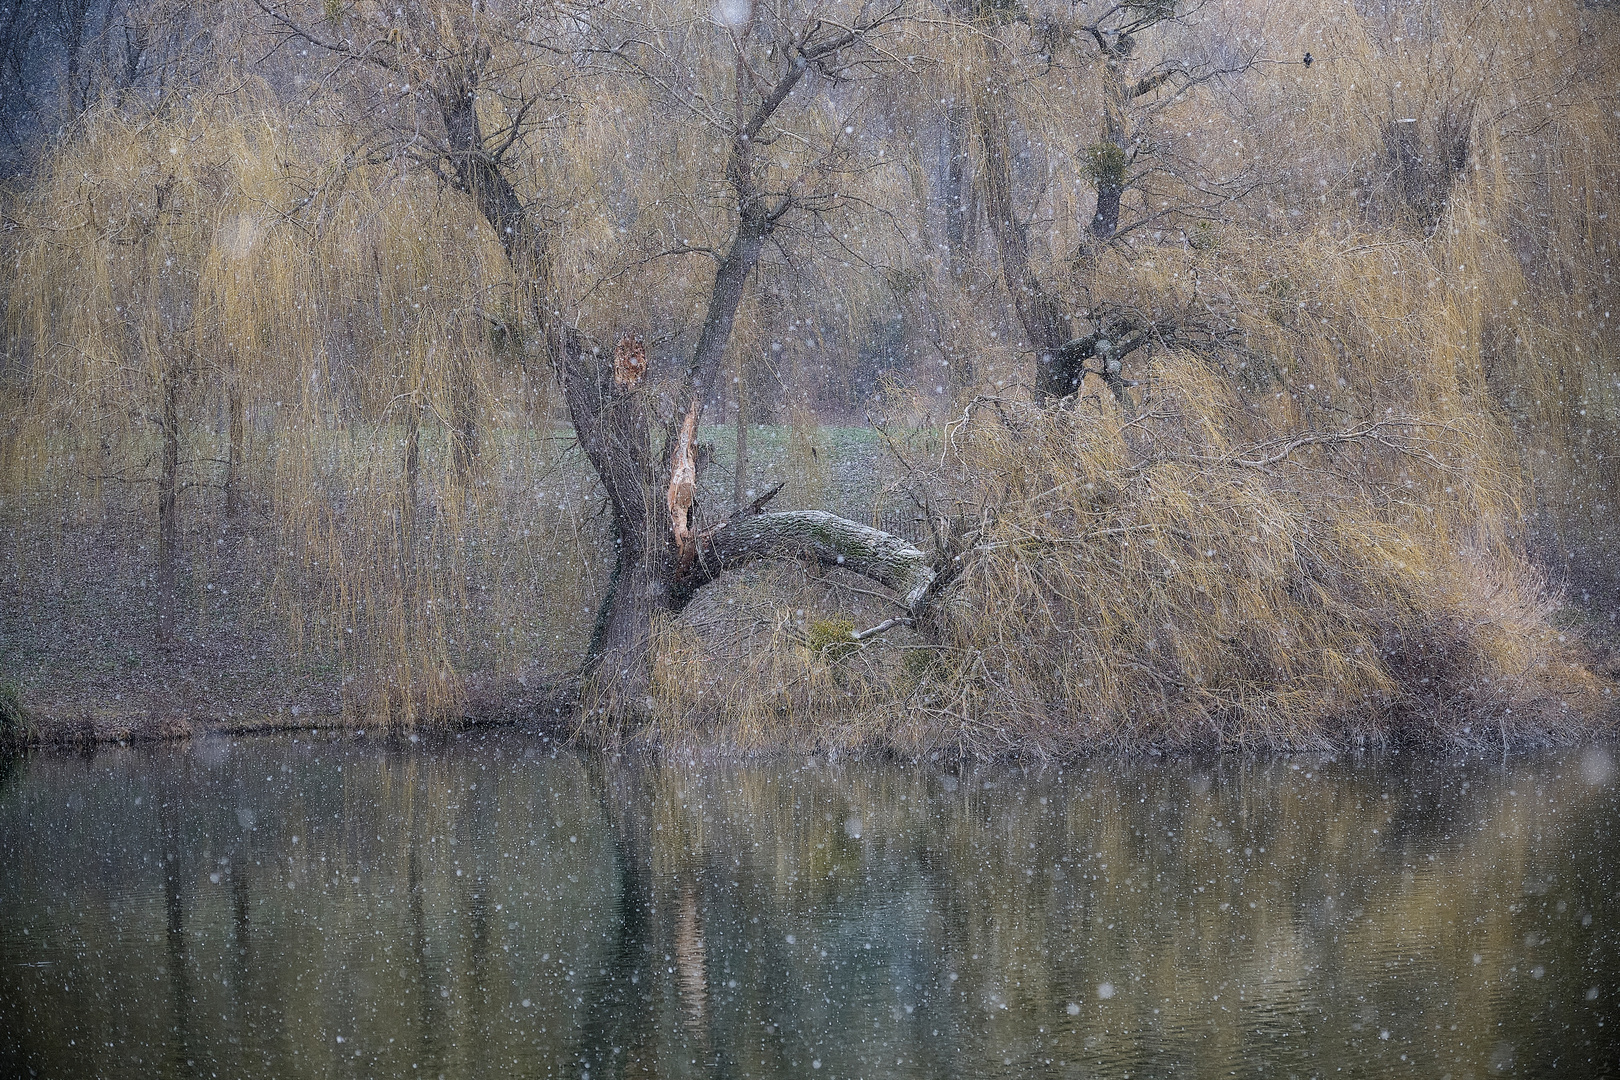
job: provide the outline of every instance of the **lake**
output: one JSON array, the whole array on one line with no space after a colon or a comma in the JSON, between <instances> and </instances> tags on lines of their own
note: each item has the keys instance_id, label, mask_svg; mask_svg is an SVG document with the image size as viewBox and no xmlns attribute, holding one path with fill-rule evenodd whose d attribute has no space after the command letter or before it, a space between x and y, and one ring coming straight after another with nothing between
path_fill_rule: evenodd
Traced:
<instances>
[{"instance_id":1,"label":"lake","mask_svg":"<svg viewBox=\"0 0 1620 1080\"><path fill-rule=\"evenodd\" d=\"M511 731L412 742L323 733L34 755L0 761L0 1075L127 1077L963 1077L1616 1075L1620 1070L1620 748L1598 747L1487 759L1384 754L1359 757L1106 758L1034 768L860 762L613 759Z\"/></svg>"}]
</instances>

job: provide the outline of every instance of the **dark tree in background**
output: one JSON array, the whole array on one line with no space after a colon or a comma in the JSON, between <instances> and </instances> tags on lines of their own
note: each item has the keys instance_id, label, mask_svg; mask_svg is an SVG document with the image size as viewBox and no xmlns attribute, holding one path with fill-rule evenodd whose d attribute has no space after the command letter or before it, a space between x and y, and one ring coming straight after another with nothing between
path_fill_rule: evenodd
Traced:
<instances>
[{"instance_id":1,"label":"dark tree in background","mask_svg":"<svg viewBox=\"0 0 1620 1080\"><path fill-rule=\"evenodd\" d=\"M201 45L215 32L214 0L5 0L0 10L0 177L14 177L26 171L44 143L70 127L82 111L96 102L134 92L154 97L183 82L202 53Z\"/></svg>"}]
</instances>

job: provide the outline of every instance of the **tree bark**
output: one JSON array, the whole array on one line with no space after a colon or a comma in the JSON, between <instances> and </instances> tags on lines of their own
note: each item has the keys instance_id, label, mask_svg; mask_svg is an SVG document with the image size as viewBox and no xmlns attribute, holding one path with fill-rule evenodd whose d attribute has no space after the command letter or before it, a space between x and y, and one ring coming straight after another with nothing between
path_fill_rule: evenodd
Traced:
<instances>
[{"instance_id":1,"label":"tree bark","mask_svg":"<svg viewBox=\"0 0 1620 1080\"><path fill-rule=\"evenodd\" d=\"M748 453L746 403L746 371L743 359L739 355L737 368L734 472L734 506L744 506L747 500Z\"/></svg>"},{"instance_id":2,"label":"tree bark","mask_svg":"<svg viewBox=\"0 0 1620 1080\"><path fill-rule=\"evenodd\" d=\"M1092 149L1091 157L1093 176L1097 192L1096 209L1088 230L1102 241L1112 238L1118 229L1122 195L1125 189L1125 174L1130 158L1131 142L1129 109L1131 101L1138 95L1136 87L1128 79L1124 66L1129 54L1116 45L1104 50L1103 65L1104 116L1102 138ZM1144 81L1142 93L1147 93L1153 88Z\"/></svg>"},{"instance_id":3,"label":"tree bark","mask_svg":"<svg viewBox=\"0 0 1620 1080\"><path fill-rule=\"evenodd\" d=\"M747 280L762 254L764 243L774 224L762 211L742 218L735 238L717 272L703 326L693 356L689 377L693 394L703 405L707 405L715 390L718 375Z\"/></svg>"},{"instance_id":4,"label":"tree bark","mask_svg":"<svg viewBox=\"0 0 1620 1080\"><path fill-rule=\"evenodd\" d=\"M944 151L945 163L945 231L951 276L960 281L967 271L969 248L970 185L966 181L965 167L969 153L970 117L967 106L953 98L946 110Z\"/></svg>"},{"instance_id":5,"label":"tree bark","mask_svg":"<svg viewBox=\"0 0 1620 1080\"><path fill-rule=\"evenodd\" d=\"M622 551L603 605L582 689L591 705L614 717L646 712L650 682L651 635L657 615L669 610L669 584L665 567L643 559L628 559Z\"/></svg>"},{"instance_id":6,"label":"tree bark","mask_svg":"<svg viewBox=\"0 0 1620 1080\"><path fill-rule=\"evenodd\" d=\"M1094 216L1089 226L1091 233L1099 239L1108 239L1113 237L1117 231L1122 197L1124 189L1122 181L1113 175L1101 175L1096 179L1097 201Z\"/></svg>"},{"instance_id":7,"label":"tree bark","mask_svg":"<svg viewBox=\"0 0 1620 1080\"><path fill-rule=\"evenodd\" d=\"M414 550L414 543L419 480L421 406L415 401L414 397L406 403L406 432L403 453L404 488L402 512L403 524L402 535L403 547L407 555Z\"/></svg>"},{"instance_id":8,"label":"tree bark","mask_svg":"<svg viewBox=\"0 0 1620 1080\"><path fill-rule=\"evenodd\" d=\"M671 608L678 611L701 587L727 571L758 559L780 556L810 557L825 566L848 569L896 592L903 607L912 615L919 615L934 592L937 576L931 557L901 537L818 509L742 516L715 529L703 542L693 571L680 582Z\"/></svg>"},{"instance_id":9,"label":"tree bark","mask_svg":"<svg viewBox=\"0 0 1620 1080\"><path fill-rule=\"evenodd\" d=\"M670 532L656 481L662 469L652 456L646 407L639 390L617 388L612 381L612 364L574 329L562 331L556 356L557 375L579 442L608 496L614 528L615 564L598 616L581 676L594 703L613 712L624 707L637 712L643 707L650 673L647 661L653 618L667 607L667 584L670 574Z\"/></svg>"}]
</instances>

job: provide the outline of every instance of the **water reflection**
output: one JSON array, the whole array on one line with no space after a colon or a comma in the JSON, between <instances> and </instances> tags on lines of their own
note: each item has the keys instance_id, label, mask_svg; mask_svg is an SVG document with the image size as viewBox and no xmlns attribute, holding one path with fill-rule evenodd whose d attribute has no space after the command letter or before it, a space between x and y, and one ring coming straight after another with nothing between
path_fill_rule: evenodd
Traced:
<instances>
[{"instance_id":1,"label":"water reflection","mask_svg":"<svg viewBox=\"0 0 1620 1080\"><path fill-rule=\"evenodd\" d=\"M1615 1061L1620 964L1620 791L1612 753L1601 748L1500 763L1414 760L1108 761L1036 771L821 765L637 764L580 757L534 739L467 737L428 752L324 736L27 758L0 767L0 1075L688 1076L1064 1076L1360 1073L1441 1076L1601 1072Z\"/></svg>"}]
</instances>

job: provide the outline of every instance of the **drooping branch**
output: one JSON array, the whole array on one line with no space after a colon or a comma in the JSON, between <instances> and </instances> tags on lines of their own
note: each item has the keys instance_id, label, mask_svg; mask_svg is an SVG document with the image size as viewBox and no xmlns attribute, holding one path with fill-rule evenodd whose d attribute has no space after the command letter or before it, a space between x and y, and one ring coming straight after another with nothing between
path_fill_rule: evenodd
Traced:
<instances>
[{"instance_id":1,"label":"drooping branch","mask_svg":"<svg viewBox=\"0 0 1620 1080\"><path fill-rule=\"evenodd\" d=\"M1348 430L1336 432L1311 432L1259 444L1253 447L1249 457L1235 455L1227 459L1231 464L1248 468L1264 469L1288 461L1294 453L1303 448L1366 441L1374 442L1405 455L1420 458L1438 470L1450 472L1454 467L1435 457L1433 453L1412 441L1410 434L1412 429L1445 429L1449 425L1405 417L1395 419L1369 422Z\"/></svg>"}]
</instances>

